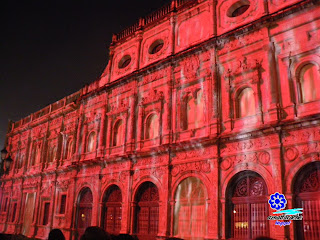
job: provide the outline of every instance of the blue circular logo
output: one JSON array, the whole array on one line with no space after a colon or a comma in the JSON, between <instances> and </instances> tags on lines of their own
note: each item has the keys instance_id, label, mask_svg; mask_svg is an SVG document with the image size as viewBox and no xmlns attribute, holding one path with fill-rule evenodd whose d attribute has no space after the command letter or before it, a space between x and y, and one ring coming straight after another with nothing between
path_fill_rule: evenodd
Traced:
<instances>
[{"instance_id":1,"label":"blue circular logo","mask_svg":"<svg viewBox=\"0 0 320 240\"><path fill-rule=\"evenodd\" d=\"M281 194L277 192L271 195L270 196L269 200L268 202L271 208L275 210L279 210L277 211L284 209L286 207L287 201L284 195L285 194Z\"/></svg>"}]
</instances>

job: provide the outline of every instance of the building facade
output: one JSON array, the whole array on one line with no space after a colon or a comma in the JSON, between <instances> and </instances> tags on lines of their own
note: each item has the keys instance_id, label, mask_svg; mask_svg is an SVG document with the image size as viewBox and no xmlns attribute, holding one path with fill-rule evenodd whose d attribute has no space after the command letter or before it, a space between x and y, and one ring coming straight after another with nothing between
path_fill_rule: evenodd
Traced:
<instances>
[{"instance_id":1,"label":"building facade","mask_svg":"<svg viewBox=\"0 0 320 240\"><path fill-rule=\"evenodd\" d=\"M101 226L111 233L126 233L137 235L139 239L158 239L168 237L179 237L185 239L252 239L261 235L282 239L320 239L320 7L319 0L173 0L172 3L141 19L136 24L113 36L108 64L100 79L72 94L10 125L7 135L6 147L14 160L9 172L1 178L0 219L0 232L21 233L27 236L46 239L51 228L60 228L68 239L77 239L88 225ZM303 221L292 221L289 226L281 227L266 219L273 211L268 204L269 195L276 192L286 194L288 208L303 208Z\"/></svg>"}]
</instances>

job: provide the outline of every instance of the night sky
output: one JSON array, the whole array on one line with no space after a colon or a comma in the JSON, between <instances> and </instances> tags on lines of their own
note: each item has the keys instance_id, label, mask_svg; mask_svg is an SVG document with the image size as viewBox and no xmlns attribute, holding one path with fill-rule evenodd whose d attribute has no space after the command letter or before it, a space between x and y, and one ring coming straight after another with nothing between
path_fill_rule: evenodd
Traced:
<instances>
[{"instance_id":1,"label":"night sky","mask_svg":"<svg viewBox=\"0 0 320 240\"><path fill-rule=\"evenodd\" d=\"M16 121L60 99L77 91L87 83L93 82L101 75L108 62L108 50L113 33L117 33L134 23L141 17L170 2L170 0L102 1L86 0L69 1L51 0L34 0L28 1L2 0L0 7L1 28L0 47L1 62L0 67L1 86L0 101L0 146L2 150L9 119Z\"/></svg>"}]
</instances>

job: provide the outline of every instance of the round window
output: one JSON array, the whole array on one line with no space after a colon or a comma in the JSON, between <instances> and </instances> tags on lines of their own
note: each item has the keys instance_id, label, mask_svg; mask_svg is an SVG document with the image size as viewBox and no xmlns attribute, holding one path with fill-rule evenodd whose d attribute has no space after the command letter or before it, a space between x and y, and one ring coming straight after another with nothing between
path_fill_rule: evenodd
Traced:
<instances>
[{"instance_id":1,"label":"round window","mask_svg":"<svg viewBox=\"0 0 320 240\"><path fill-rule=\"evenodd\" d=\"M163 40L159 39L160 40L157 40L153 43L151 45L148 52L150 53L148 54L154 54L158 52L163 48L164 44Z\"/></svg>"},{"instance_id":2,"label":"round window","mask_svg":"<svg viewBox=\"0 0 320 240\"><path fill-rule=\"evenodd\" d=\"M124 68L128 66L130 64L131 60L131 56L129 55L125 55L119 62L118 67L120 68Z\"/></svg>"},{"instance_id":3,"label":"round window","mask_svg":"<svg viewBox=\"0 0 320 240\"><path fill-rule=\"evenodd\" d=\"M250 6L250 2L247 0L241 0L243 1L238 1L235 3L228 9L227 14L228 17L237 17L241 15L247 11Z\"/></svg>"}]
</instances>

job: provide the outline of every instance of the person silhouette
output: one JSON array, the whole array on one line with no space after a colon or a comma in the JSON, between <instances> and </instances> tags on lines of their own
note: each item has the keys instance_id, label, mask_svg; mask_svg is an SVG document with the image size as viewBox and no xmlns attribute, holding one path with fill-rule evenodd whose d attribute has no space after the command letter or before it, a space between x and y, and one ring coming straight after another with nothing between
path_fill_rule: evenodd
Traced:
<instances>
[{"instance_id":1,"label":"person silhouette","mask_svg":"<svg viewBox=\"0 0 320 240\"><path fill-rule=\"evenodd\" d=\"M60 229L52 229L49 234L48 239L49 240L65 240L65 239L64 235Z\"/></svg>"}]
</instances>

